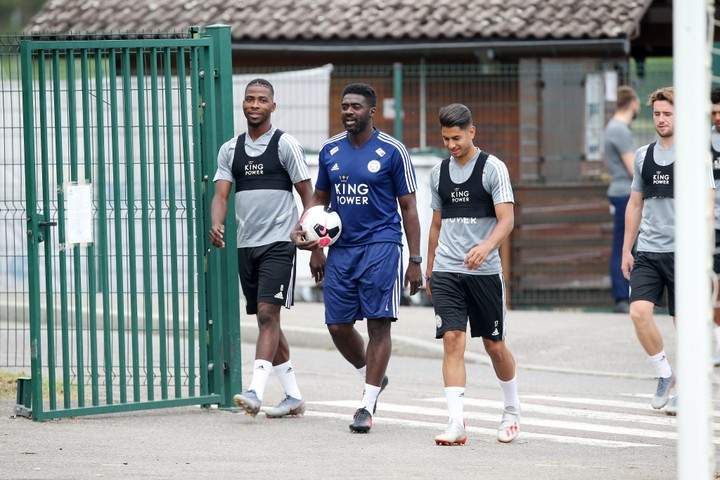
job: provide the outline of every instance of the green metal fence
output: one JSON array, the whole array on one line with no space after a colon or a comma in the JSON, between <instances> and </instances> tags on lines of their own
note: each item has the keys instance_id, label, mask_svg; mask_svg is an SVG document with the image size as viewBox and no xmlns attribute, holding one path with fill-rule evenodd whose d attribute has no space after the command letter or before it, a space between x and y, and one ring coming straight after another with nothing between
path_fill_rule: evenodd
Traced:
<instances>
[{"instance_id":1,"label":"green metal fence","mask_svg":"<svg viewBox=\"0 0 720 480\"><path fill-rule=\"evenodd\" d=\"M27 250L27 281L32 389L32 417L37 419L195 404L231 405L231 395L240 389L239 320L237 277L226 268L236 252L232 245L222 252L209 249L205 238L216 152L220 142L232 135L232 95L230 75L230 36L228 27L211 27L203 34L156 39L22 40L20 44Z\"/></svg>"}]
</instances>

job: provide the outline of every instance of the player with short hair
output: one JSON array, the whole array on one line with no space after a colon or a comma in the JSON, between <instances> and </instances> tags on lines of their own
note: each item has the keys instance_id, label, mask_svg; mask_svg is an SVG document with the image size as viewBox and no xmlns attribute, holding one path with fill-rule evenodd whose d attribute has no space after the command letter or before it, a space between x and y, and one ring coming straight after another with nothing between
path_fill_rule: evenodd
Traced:
<instances>
[{"instance_id":1,"label":"player with short hair","mask_svg":"<svg viewBox=\"0 0 720 480\"><path fill-rule=\"evenodd\" d=\"M612 178L607 193L614 219L612 251L610 262L610 274L613 298L615 303L614 311L618 313L629 313L629 283L621 271L622 249L624 234L625 211L630 194L635 150L633 136L629 127L639 112L640 103L634 90L628 86L622 86L617 89L616 111L607 124L604 132L605 144L605 159L608 171Z\"/></svg>"},{"instance_id":2,"label":"player with short hair","mask_svg":"<svg viewBox=\"0 0 720 480\"><path fill-rule=\"evenodd\" d=\"M635 154L632 190L626 213L622 267L625 277L630 280L630 314L638 339L646 352L658 378L657 389L650 403L653 408L660 409L667 405L667 412L673 414L676 410L676 396L669 404L670 394L675 382L675 376L664 352L663 339L654 320L653 311L655 304L660 302L663 292L667 292L669 314L674 317L675 313L674 252L674 165L676 158L674 139L674 92L672 86L654 90L649 99L658 140L639 148ZM634 257L631 250L637 238L637 253ZM710 188L715 188L710 175L708 181Z\"/></svg>"},{"instance_id":3,"label":"player with short hair","mask_svg":"<svg viewBox=\"0 0 720 480\"><path fill-rule=\"evenodd\" d=\"M342 232L338 240L330 247L324 272L324 287L325 321L334 343L344 358L354 366L365 381L362 401L349 427L352 432L366 433L370 430L378 396L387 384L386 370L391 352L391 323L397 320L403 285L402 236L401 217L408 244L410 255L404 281L405 286L410 285L410 294L415 294L422 283L420 248L420 229L415 200L416 178L410 157L403 143L373 127L377 98L374 89L368 84L352 83L342 89L341 114L345 131L327 140L319 152L319 170L312 205L330 205L341 216ZM293 231L293 240L301 249L318 249L318 241L306 241L300 228ZM369 341L366 350L363 339L354 327L355 322L366 318ZM323 270L310 264L316 280L323 279Z\"/></svg>"},{"instance_id":4,"label":"player with short hair","mask_svg":"<svg viewBox=\"0 0 720 480\"><path fill-rule=\"evenodd\" d=\"M210 242L218 248L224 247L224 226L228 201L233 184L235 208L240 281L246 301L247 314L256 315L259 329L252 379L247 391L234 395L234 401L249 414L254 416L259 412L268 378L274 372L281 382L286 396L277 406L265 410L268 417L278 417L303 414L305 406L289 356L289 346L280 326L280 306L288 308L293 304L295 276L295 247L288 237L299 217L292 190L294 186L306 207L312 196L309 170L302 147L295 138L272 125L270 116L276 109L273 86L266 79L258 78L249 82L244 92L243 112L247 120L248 130L223 144L218 152L218 168L214 179L215 189L211 207L212 227L209 233Z\"/></svg>"},{"instance_id":5,"label":"player with short hair","mask_svg":"<svg viewBox=\"0 0 720 480\"><path fill-rule=\"evenodd\" d=\"M436 338L443 340L443 376L450 419L446 431L434 437L437 445L463 445L467 439L463 415L463 403L466 381L464 355L468 322L472 337L481 337L492 363L504 396L504 409L497 435L499 442L512 442L519 433L520 404L517 389L515 359L505 343L506 327L505 287L498 248L511 233L514 223L514 198L507 168L502 161L475 146L474 141L476 131L469 107L456 103L443 107L439 113L442 139L451 156L434 166L430 176L433 215L428 240L427 291L432 300L436 317Z\"/></svg>"}]
</instances>

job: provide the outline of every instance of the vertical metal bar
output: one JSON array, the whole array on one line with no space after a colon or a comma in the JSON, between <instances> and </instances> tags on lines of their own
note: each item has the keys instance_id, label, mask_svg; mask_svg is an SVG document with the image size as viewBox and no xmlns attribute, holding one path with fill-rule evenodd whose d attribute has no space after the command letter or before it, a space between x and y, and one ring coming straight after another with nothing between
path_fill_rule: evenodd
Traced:
<instances>
[{"instance_id":1,"label":"vertical metal bar","mask_svg":"<svg viewBox=\"0 0 720 480\"><path fill-rule=\"evenodd\" d=\"M81 257L81 251L79 245L73 245L73 273L76 353L77 383L78 407L85 407L84 382L84 354L82 313L83 315L82 300ZM73 183L78 181L77 112L75 70L75 50L69 49L66 56L68 92L68 124L70 164L70 179Z\"/></svg>"},{"instance_id":2,"label":"vertical metal bar","mask_svg":"<svg viewBox=\"0 0 720 480\"><path fill-rule=\"evenodd\" d=\"M676 252L675 267L677 310L677 362L679 382L679 396L677 466L679 480L709 479L714 477L715 466L713 436L713 378L711 334L712 314L711 288L712 268L712 212L708 197L709 192L708 175L711 165L711 158L707 147L710 143L710 131L707 127L710 110L707 99L710 88L710 45L714 28L714 3L706 0L689 0L682 3L682 7L673 9L674 81L676 98L674 115L676 119L675 135L677 160L674 164L675 186L674 201L677 214L675 229Z\"/></svg>"},{"instance_id":3,"label":"vertical metal bar","mask_svg":"<svg viewBox=\"0 0 720 480\"><path fill-rule=\"evenodd\" d=\"M121 173L120 167L119 136L118 132L120 127L118 120L117 82L117 50L111 49L109 56L111 141L112 158L113 196L113 208L116 292L117 313L118 350L119 388L119 397L120 403L127 403L127 381L125 331L125 318L123 252ZM123 77L125 76L123 63Z\"/></svg>"},{"instance_id":4,"label":"vertical metal bar","mask_svg":"<svg viewBox=\"0 0 720 480\"><path fill-rule=\"evenodd\" d=\"M419 76L419 148L423 150L427 148L427 117L426 119L427 112L427 68L425 58L421 57L420 61Z\"/></svg>"},{"instance_id":5,"label":"vertical metal bar","mask_svg":"<svg viewBox=\"0 0 720 480\"><path fill-rule=\"evenodd\" d=\"M209 371L210 386L212 393L221 394L224 384L222 380L221 336L223 313L221 276L222 268L219 251L215 250L209 254L208 283L208 291L212 293L209 299L210 313L207 324L208 328ZM203 91L205 107L203 118L203 159L209 159L215 156L218 141L216 137L216 119L213 109L216 105L215 88L213 76L214 68L213 48L203 49L201 60L203 72ZM204 212L210 212L210 192L204 199ZM209 231L208 214L203 213L203 218L205 223L202 232ZM207 166L203 163L203 178L210 178L206 171Z\"/></svg>"},{"instance_id":6,"label":"vertical metal bar","mask_svg":"<svg viewBox=\"0 0 720 480\"><path fill-rule=\"evenodd\" d=\"M61 74L60 67L59 52L54 50L52 59L54 127L55 148L56 162L55 160L58 215L58 242L60 246L59 259L60 304L61 324L63 395L63 407L67 409L71 407L70 351L67 274L67 256L65 246L65 221L64 192L63 188L64 176L62 121L61 87L60 80Z\"/></svg>"},{"instance_id":7,"label":"vertical metal bar","mask_svg":"<svg viewBox=\"0 0 720 480\"><path fill-rule=\"evenodd\" d=\"M91 398L93 406L97 406L99 402L99 378L97 347L97 321L96 288L97 284L95 262L95 246L93 242L86 247L88 276L89 316L90 355L91 369ZM92 183L92 171L91 116L90 111L88 54L87 49L83 49L81 55L81 72L82 78L81 82L83 122L83 152L85 181Z\"/></svg>"},{"instance_id":8,"label":"vertical metal bar","mask_svg":"<svg viewBox=\"0 0 720 480\"><path fill-rule=\"evenodd\" d=\"M172 326L174 376L174 392L175 398L180 398L182 385L181 368L180 332L179 315L179 302L177 240L177 210L175 186L175 164L174 153L172 81L172 57L170 48L164 48L164 65L165 121L167 166L168 202L170 225L170 252L171 287Z\"/></svg>"},{"instance_id":9,"label":"vertical metal bar","mask_svg":"<svg viewBox=\"0 0 720 480\"><path fill-rule=\"evenodd\" d=\"M142 219L141 229L142 233L142 253L143 276L145 338L148 400L154 400L153 343L154 338L153 329L153 306L152 283L150 234L149 229L150 225L149 212L150 202L147 157L147 141L145 93L144 50L138 48L137 79L138 121L139 131Z\"/></svg>"},{"instance_id":10,"label":"vertical metal bar","mask_svg":"<svg viewBox=\"0 0 720 480\"><path fill-rule=\"evenodd\" d=\"M50 228L46 228L44 232L44 249L46 318L47 332L47 358L49 401L50 410L57 409L56 378L55 333L53 294L53 269L52 232ZM49 166L48 149L47 94L45 64L45 51L40 51L38 58L39 110L42 174L42 193L43 219L48 225L51 220L51 197L49 181Z\"/></svg>"},{"instance_id":11,"label":"vertical metal bar","mask_svg":"<svg viewBox=\"0 0 720 480\"><path fill-rule=\"evenodd\" d=\"M217 392L223 395L222 406L233 407L232 395L241 389L240 319L239 306L239 290L237 270L237 252L234 202L231 202L226 223L227 246L219 252L221 267L217 273L221 293L219 324L214 327L218 329L222 344L216 344L215 353L221 356L214 361L215 365L222 365L222 389ZM207 158L208 160L204 167L207 176L214 174L216 157L219 146L233 135L232 62L231 39L230 26L216 25L206 28L207 35L213 40L212 52L213 62L210 72L214 72L211 79L215 93L209 104L215 117L213 128L215 142L209 143L212 149Z\"/></svg>"},{"instance_id":12,"label":"vertical metal bar","mask_svg":"<svg viewBox=\"0 0 720 480\"><path fill-rule=\"evenodd\" d=\"M402 100L403 92L403 67L402 63L397 62L393 64L393 87L394 109L394 136L398 141L402 142L403 132L403 98Z\"/></svg>"},{"instance_id":13,"label":"vertical metal bar","mask_svg":"<svg viewBox=\"0 0 720 480\"><path fill-rule=\"evenodd\" d=\"M40 296L38 237L36 185L35 170L34 108L33 101L34 96L32 51L27 41L21 41L21 72L23 111L23 129L25 154L26 204L28 217L27 222L27 231L29 286L31 338L31 373L33 394L32 399L32 411L38 416L42 414L43 409L42 386L42 352L41 341Z\"/></svg>"},{"instance_id":14,"label":"vertical metal bar","mask_svg":"<svg viewBox=\"0 0 720 480\"><path fill-rule=\"evenodd\" d=\"M131 321L131 335L133 390L133 400L136 402L140 401L140 390L141 382L140 378L138 324L137 284L135 219L134 167L132 112L131 61L129 48L123 48L123 55L122 69L123 83L124 124L126 175L127 228L128 232L129 270Z\"/></svg>"},{"instance_id":15,"label":"vertical metal bar","mask_svg":"<svg viewBox=\"0 0 720 480\"><path fill-rule=\"evenodd\" d=\"M112 348L112 335L110 317L110 298L108 274L108 234L106 162L105 157L105 120L104 116L105 105L103 85L104 77L103 72L104 66L102 49L96 49L95 54L95 88L97 128L96 146L97 150L97 184L99 208L98 229L100 287L102 294L104 379L105 383L105 395L107 404L113 404L113 396L112 373L113 369Z\"/></svg>"},{"instance_id":16,"label":"vertical metal bar","mask_svg":"<svg viewBox=\"0 0 720 480\"><path fill-rule=\"evenodd\" d=\"M186 320L187 324L188 372L188 396L195 396L195 297L194 293L195 271L194 265L195 257L193 216L194 209L190 152L189 146L191 141L188 128L187 101L187 94L185 58L186 50L182 47L178 50L177 57L178 88L180 103L183 165L185 193L186 197L184 201L186 210L187 234L187 247L188 251L187 262L187 301L188 306Z\"/></svg>"},{"instance_id":17,"label":"vertical metal bar","mask_svg":"<svg viewBox=\"0 0 720 480\"><path fill-rule=\"evenodd\" d=\"M206 283L207 279L207 254L205 240L205 234L204 201L206 193L206 183L201 163L202 153L200 118L202 114L200 91L199 49L205 47L193 47L190 52L191 62L191 101L193 145L193 157L195 192L195 211L197 252L198 288L198 331L200 390L200 395L206 395L208 391L207 346L207 339L206 332L208 320L207 315Z\"/></svg>"},{"instance_id":18,"label":"vertical metal bar","mask_svg":"<svg viewBox=\"0 0 720 480\"><path fill-rule=\"evenodd\" d=\"M160 126L158 96L158 71L157 67L158 53L156 48L151 48L151 99L154 182L155 226L156 230L155 243L157 266L156 276L157 284L159 351L159 364L161 380L161 395L163 399L167 399L167 344L164 279L162 216L162 186L160 144Z\"/></svg>"}]
</instances>

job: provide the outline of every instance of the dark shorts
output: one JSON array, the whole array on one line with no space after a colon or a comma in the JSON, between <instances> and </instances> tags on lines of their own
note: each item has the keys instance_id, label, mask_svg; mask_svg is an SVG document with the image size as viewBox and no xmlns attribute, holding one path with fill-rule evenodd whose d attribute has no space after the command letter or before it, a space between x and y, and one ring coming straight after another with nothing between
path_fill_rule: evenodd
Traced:
<instances>
[{"instance_id":1,"label":"dark shorts","mask_svg":"<svg viewBox=\"0 0 720 480\"><path fill-rule=\"evenodd\" d=\"M329 249L325 271L323 295L324 299L326 324L346 324L365 319L397 319L402 291L402 247L396 243L383 242L349 247L340 247L334 246Z\"/></svg>"},{"instance_id":2,"label":"dark shorts","mask_svg":"<svg viewBox=\"0 0 720 480\"><path fill-rule=\"evenodd\" d=\"M674 286L674 253L637 252L630 278L630 302L641 300L650 301L659 306L664 292L667 291L668 309L670 315L674 317L675 311Z\"/></svg>"},{"instance_id":3,"label":"dark shorts","mask_svg":"<svg viewBox=\"0 0 720 480\"><path fill-rule=\"evenodd\" d=\"M443 272L433 272L431 280L432 298L435 313L436 327L436 338L442 338L446 331L465 331L469 320L472 337L481 337L496 341L502 341L505 337L505 291L504 282L500 274L486 275L477 275Z\"/></svg>"},{"instance_id":4,"label":"dark shorts","mask_svg":"<svg viewBox=\"0 0 720 480\"><path fill-rule=\"evenodd\" d=\"M282 305L289 309L294 303L295 266L296 246L291 242L275 242L270 244L256 247L238 248L238 258L240 282L247 304L246 308L247 314L257 314L258 303L264 303Z\"/></svg>"}]
</instances>

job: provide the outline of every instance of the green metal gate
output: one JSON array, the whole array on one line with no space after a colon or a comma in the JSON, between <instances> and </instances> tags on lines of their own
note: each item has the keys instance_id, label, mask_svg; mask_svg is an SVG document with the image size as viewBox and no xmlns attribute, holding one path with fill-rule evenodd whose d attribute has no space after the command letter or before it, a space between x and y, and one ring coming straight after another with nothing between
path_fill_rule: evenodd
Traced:
<instances>
[{"instance_id":1,"label":"green metal gate","mask_svg":"<svg viewBox=\"0 0 720 480\"><path fill-rule=\"evenodd\" d=\"M237 265L232 222L229 226L229 247L221 251L209 248L206 239L216 154L220 142L233 135L230 30L224 25L172 38L136 39L23 40L21 50L30 309L32 418L39 419L198 404L230 406L232 394L240 390L239 306L237 276L228 265Z\"/></svg>"}]
</instances>

